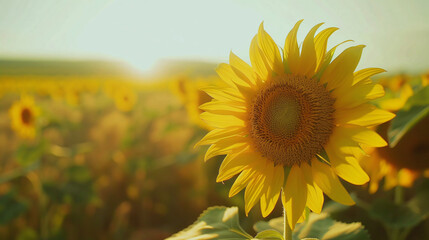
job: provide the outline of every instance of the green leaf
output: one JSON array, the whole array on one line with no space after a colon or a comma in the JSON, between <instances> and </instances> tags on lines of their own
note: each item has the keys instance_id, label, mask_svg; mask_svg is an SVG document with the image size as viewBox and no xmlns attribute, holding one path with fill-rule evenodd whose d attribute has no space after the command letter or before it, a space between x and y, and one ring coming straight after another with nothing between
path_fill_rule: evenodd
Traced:
<instances>
[{"instance_id":1,"label":"green leaf","mask_svg":"<svg viewBox=\"0 0 429 240\"><path fill-rule=\"evenodd\" d=\"M299 224L298 228L294 233L298 240L306 237L309 238L315 238L322 239L323 237L330 228L331 226L335 224L335 222L333 219L329 218L327 214L316 214L312 213L309 217L309 218L306 224Z\"/></svg>"},{"instance_id":2,"label":"green leaf","mask_svg":"<svg viewBox=\"0 0 429 240\"><path fill-rule=\"evenodd\" d=\"M84 166L73 165L64 170L65 181L58 182L43 182L42 186L43 192L47 195L49 200L55 203L61 203L59 204L67 203L71 203L76 206L81 205L87 204L96 198L96 195L94 190L93 181L91 174L88 168Z\"/></svg>"},{"instance_id":3,"label":"green leaf","mask_svg":"<svg viewBox=\"0 0 429 240\"><path fill-rule=\"evenodd\" d=\"M402 204L399 205L387 200L383 199L377 199L371 206L369 211L369 215L373 218L383 223L387 226L394 228L407 228L415 226L421 221L423 220L424 216L420 214L414 209L406 205Z\"/></svg>"},{"instance_id":4,"label":"green leaf","mask_svg":"<svg viewBox=\"0 0 429 240\"><path fill-rule=\"evenodd\" d=\"M0 224L3 225L7 224L14 219L18 217L25 212L28 208L28 204L24 202L17 199L16 192L15 190L11 190L10 192L2 196L0 196Z\"/></svg>"},{"instance_id":5,"label":"green leaf","mask_svg":"<svg viewBox=\"0 0 429 240\"><path fill-rule=\"evenodd\" d=\"M329 217L329 215L324 213L319 214L311 213L307 222L301 223L295 234L293 234L297 236L297 239L310 238L315 238L323 240L368 240L370 239L369 235L362 225L361 223L346 223L338 222Z\"/></svg>"},{"instance_id":6,"label":"green leaf","mask_svg":"<svg viewBox=\"0 0 429 240\"><path fill-rule=\"evenodd\" d=\"M227 207L210 207L202 213L198 219L192 225L178 233L166 239L171 240L203 240L214 239L231 240L252 239L252 236L247 233L243 230L239 224L238 211L238 207L225 208Z\"/></svg>"},{"instance_id":7,"label":"green leaf","mask_svg":"<svg viewBox=\"0 0 429 240\"><path fill-rule=\"evenodd\" d=\"M16 178L27 175L30 172L39 168L40 166L40 162L38 161L36 162L35 162L30 165L25 166L21 168L16 169L11 172L4 173L1 177L0 175L0 184L2 184Z\"/></svg>"},{"instance_id":8,"label":"green leaf","mask_svg":"<svg viewBox=\"0 0 429 240\"><path fill-rule=\"evenodd\" d=\"M265 230L257 234L255 238L259 240L259 239L262 240L283 240L283 238L282 234L275 230Z\"/></svg>"},{"instance_id":9,"label":"green leaf","mask_svg":"<svg viewBox=\"0 0 429 240\"><path fill-rule=\"evenodd\" d=\"M38 238L37 233L34 229L28 228L23 229L25 230L20 230L20 231L16 239L17 240L37 240Z\"/></svg>"},{"instance_id":10,"label":"green leaf","mask_svg":"<svg viewBox=\"0 0 429 240\"><path fill-rule=\"evenodd\" d=\"M283 225L283 217L278 217L280 218L275 218L268 221L269 222L261 221L257 222L253 227L256 232L261 232L267 230L274 229L280 232L281 233L283 233L284 226Z\"/></svg>"},{"instance_id":11,"label":"green leaf","mask_svg":"<svg viewBox=\"0 0 429 240\"><path fill-rule=\"evenodd\" d=\"M84 183L90 181L91 179L91 174L88 168L84 166L74 165L67 167L65 174L68 178L69 180L80 183Z\"/></svg>"},{"instance_id":12,"label":"green leaf","mask_svg":"<svg viewBox=\"0 0 429 240\"><path fill-rule=\"evenodd\" d=\"M318 214L310 213L307 221L297 224L293 233L293 240L305 239L310 240L310 239L333 240L370 240L369 236L367 232L364 228L361 223L344 223L338 222L329 217L329 215L325 213ZM254 225L254 229L258 232L263 231L267 231L270 229L276 229L281 235L283 231L283 217L273 219L268 222L260 221Z\"/></svg>"},{"instance_id":13,"label":"green leaf","mask_svg":"<svg viewBox=\"0 0 429 240\"><path fill-rule=\"evenodd\" d=\"M335 224L330 227L328 232L326 232L322 239L323 240L358 240L367 239L369 240L370 238L368 234L364 228L361 223L351 223L345 224L347 223L336 222Z\"/></svg>"},{"instance_id":14,"label":"green leaf","mask_svg":"<svg viewBox=\"0 0 429 240\"><path fill-rule=\"evenodd\" d=\"M429 206L428 202L429 196L429 189L427 188L425 189L420 189L416 194L407 204L408 207L413 211L417 213L421 216L422 220L427 218L429 215Z\"/></svg>"},{"instance_id":15,"label":"green leaf","mask_svg":"<svg viewBox=\"0 0 429 240\"><path fill-rule=\"evenodd\" d=\"M39 161L46 149L46 144L44 141L40 141L35 144L32 145L28 144L21 144L18 148L15 153L15 156L17 160L17 162L23 166L27 166Z\"/></svg>"},{"instance_id":16,"label":"green leaf","mask_svg":"<svg viewBox=\"0 0 429 240\"><path fill-rule=\"evenodd\" d=\"M388 136L390 147L394 147L409 130L416 124L426 116L428 115L429 111L429 85L417 91L414 95L409 98L402 109L398 111L396 116L393 120L388 132Z\"/></svg>"}]
</instances>

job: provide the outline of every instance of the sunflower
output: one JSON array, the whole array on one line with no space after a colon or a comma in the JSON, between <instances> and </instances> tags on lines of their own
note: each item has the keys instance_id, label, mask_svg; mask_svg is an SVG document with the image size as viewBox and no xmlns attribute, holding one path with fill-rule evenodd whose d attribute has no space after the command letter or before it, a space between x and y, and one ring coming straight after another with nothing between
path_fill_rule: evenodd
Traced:
<instances>
[{"instance_id":1,"label":"sunflower","mask_svg":"<svg viewBox=\"0 0 429 240\"><path fill-rule=\"evenodd\" d=\"M429 177L429 166L428 162L429 156L429 132L427 127L429 123L429 117L426 117L413 127L401 140L396 146L392 148L386 147L374 149L373 147L366 151L371 154L364 156L361 160L363 167L367 171L371 178L369 185L369 193L375 193L379 188L380 180L384 179L384 190L388 190L396 186L411 187L416 179L421 176ZM377 128L381 135L387 136L387 130L390 124L386 123Z\"/></svg>"},{"instance_id":2,"label":"sunflower","mask_svg":"<svg viewBox=\"0 0 429 240\"><path fill-rule=\"evenodd\" d=\"M9 110L9 114L11 118L11 128L21 137L27 139L32 139L35 137L36 127L36 119L39 112L38 108L35 106L34 99L29 96L22 96L20 101L14 102Z\"/></svg>"},{"instance_id":3,"label":"sunflower","mask_svg":"<svg viewBox=\"0 0 429 240\"><path fill-rule=\"evenodd\" d=\"M186 108L187 114L191 122L196 125L203 129L209 130L213 130L206 122L202 121L199 116L202 112L199 106L212 100L212 97L205 92L200 89L210 85L214 85L220 81L216 76L216 78L210 77L194 79L186 78L182 77L177 80L173 91L179 98Z\"/></svg>"},{"instance_id":4,"label":"sunflower","mask_svg":"<svg viewBox=\"0 0 429 240\"><path fill-rule=\"evenodd\" d=\"M387 89L388 89L388 94L384 97L378 100L378 103L381 108L390 111L398 111L403 106L410 96L412 96L414 92L407 76L399 75L392 78L383 79L379 83Z\"/></svg>"},{"instance_id":5,"label":"sunflower","mask_svg":"<svg viewBox=\"0 0 429 240\"><path fill-rule=\"evenodd\" d=\"M429 156L429 132L427 127L429 123L429 117L427 116L417 124L408 132L404 136L396 146L392 148L387 147L377 148L368 148L366 151L371 154L361 156L361 162L364 168L369 174L371 178L369 185L369 192L374 193L378 190L380 181L384 179L384 190L388 190L396 186L411 187L415 180L421 176L429 177L429 166L428 162ZM379 100L379 105L383 108L393 111L398 111L404 106L408 98L412 96L414 92L408 79L403 76L397 76L391 79L387 79L380 82L387 87L393 97L386 99ZM386 139L390 122L378 126L377 131ZM423 75L421 83L421 87L427 86Z\"/></svg>"},{"instance_id":6,"label":"sunflower","mask_svg":"<svg viewBox=\"0 0 429 240\"><path fill-rule=\"evenodd\" d=\"M369 68L354 72L362 53L363 45L348 48L331 61L336 47L326 51L328 38L338 28L328 28L321 31L315 36L316 31L323 24L318 24L310 30L304 40L300 51L297 41L297 32L302 20L295 25L286 38L283 54L261 24L258 32L251 42L250 51L251 66L232 53L230 55L229 64L220 64L216 71L229 87L211 87L204 90L215 99L199 107L205 111L200 117L214 128L197 145L211 145L205 154L205 160L217 155L226 155L220 167L217 181L222 182L239 174L230 190L229 196L232 197L245 188L245 209L246 215L259 201L263 217L271 213L280 195L286 211L288 223L292 229L297 222L304 219L306 206L314 212L320 213L324 200L323 192L333 200L351 206L354 202L339 180L338 176L351 183L360 185L369 181L369 177L361 168L356 157L361 154L361 145L377 147L386 146L386 142L374 131L368 128L392 119L394 115L369 104L368 101L383 96L384 91L382 86L371 81L369 77L384 71L378 68Z\"/></svg>"},{"instance_id":7,"label":"sunflower","mask_svg":"<svg viewBox=\"0 0 429 240\"><path fill-rule=\"evenodd\" d=\"M132 110L137 101L137 96L135 92L128 87L122 87L120 88L115 90L113 94L114 99L116 107L120 110L124 112L127 112Z\"/></svg>"}]
</instances>

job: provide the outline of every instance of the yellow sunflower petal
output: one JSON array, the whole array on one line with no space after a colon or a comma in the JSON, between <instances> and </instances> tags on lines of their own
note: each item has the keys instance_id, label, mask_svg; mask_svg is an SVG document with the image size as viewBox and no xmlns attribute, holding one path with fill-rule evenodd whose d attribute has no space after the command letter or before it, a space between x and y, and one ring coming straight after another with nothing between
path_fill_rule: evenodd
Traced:
<instances>
[{"instance_id":1,"label":"yellow sunflower petal","mask_svg":"<svg viewBox=\"0 0 429 240\"><path fill-rule=\"evenodd\" d=\"M360 45L348 48L341 53L326 69L321 78L320 83L327 83L327 89L330 90L337 88L343 85L351 85L353 80L353 73L356 68L361 56L364 45Z\"/></svg>"},{"instance_id":2,"label":"yellow sunflower petal","mask_svg":"<svg viewBox=\"0 0 429 240\"><path fill-rule=\"evenodd\" d=\"M351 41L352 40L348 40L344 41L331 48L324 56L321 63L318 67L317 72L315 76L318 78L320 78L323 74L331 62L332 59L335 53L337 47L343 44Z\"/></svg>"},{"instance_id":3,"label":"yellow sunflower petal","mask_svg":"<svg viewBox=\"0 0 429 240\"><path fill-rule=\"evenodd\" d=\"M231 136L231 137L223 139L217 142L217 143L210 146L205 155L204 161L206 161L211 158L218 155L222 155L230 153L232 151L240 151L244 149L244 148L249 145L243 137L235 136Z\"/></svg>"},{"instance_id":4,"label":"yellow sunflower petal","mask_svg":"<svg viewBox=\"0 0 429 240\"><path fill-rule=\"evenodd\" d=\"M248 114L246 110L246 107L242 106L233 105L227 104L224 103L219 101L213 100L213 101L202 104L199 108L207 112L214 113L212 114L229 115L233 115L239 118L244 120L248 118Z\"/></svg>"},{"instance_id":5,"label":"yellow sunflower petal","mask_svg":"<svg viewBox=\"0 0 429 240\"><path fill-rule=\"evenodd\" d=\"M252 86L256 84L256 76L252 68L245 62L237 56L232 52L230 53L230 57L229 59L231 68L238 77L247 83L248 86Z\"/></svg>"},{"instance_id":6,"label":"yellow sunflower petal","mask_svg":"<svg viewBox=\"0 0 429 240\"><path fill-rule=\"evenodd\" d=\"M378 108L373 105L369 104L362 104L354 108L346 109L338 109L335 113L335 118L337 119L337 123L344 125L349 124L361 126L372 126L380 124L388 121L392 119L395 115L395 114L389 112Z\"/></svg>"},{"instance_id":7,"label":"yellow sunflower petal","mask_svg":"<svg viewBox=\"0 0 429 240\"><path fill-rule=\"evenodd\" d=\"M221 77L221 79L231 86L234 87L236 87L237 83L238 85L249 86L249 84L244 80L238 76L237 75L234 71L229 64L221 63L216 69L217 74Z\"/></svg>"},{"instance_id":8,"label":"yellow sunflower petal","mask_svg":"<svg viewBox=\"0 0 429 240\"><path fill-rule=\"evenodd\" d=\"M314 36L317 29L324 23L320 23L315 26L310 30L305 38L302 46L302 50L300 58L300 63L298 69L293 73L304 75L310 77L314 75L316 69L317 63L317 59L315 47L315 43Z\"/></svg>"},{"instance_id":9,"label":"yellow sunflower petal","mask_svg":"<svg viewBox=\"0 0 429 240\"><path fill-rule=\"evenodd\" d=\"M378 134L374 131L366 128L364 127L355 126L351 127L344 127L343 130L346 136L359 143L364 144L368 146L375 147L382 147L387 146L387 144L385 140Z\"/></svg>"},{"instance_id":10,"label":"yellow sunflower petal","mask_svg":"<svg viewBox=\"0 0 429 240\"><path fill-rule=\"evenodd\" d=\"M323 163L316 159L312 159L312 168L313 176L314 180L319 187L332 199L342 204L347 205L353 205L354 202L347 191L343 186L331 168L331 167L324 163Z\"/></svg>"},{"instance_id":11,"label":"yellow sunflower petal","mask_svg":"<svg viewBox=\"0 0 429 240\"><path fill-rule=\"evenodd\" d=\"M321 212L324 200L323 192L317 184L315 184L313 179L311 167L306 163L303 163L301 166L302 171L307 183L307 204L306 204L312 211L316 213L320 213Z\"/></svg>"},{"instance_id":12,"label":"yellow sunflower petal","mask_svg":"<svg viewBox=\"0 0 429 240\"><path fill-rule=\"evenodd\" d=\"M223 128L215 129L206 134L196 145L195 143L195 147L203 145L210 145L218 142L223 139L228 138L234 135L239 135L244 136L246 131L242 128L238 127L233 127L231 128Z\"/></svg>"},{"instance_id":13,"label":"yellow sunflower petal","mask_svg":"<svg viewBox=\"0 0 429 240\"><path fill-rule=\"evenodd\" d=\"M243 149L242 151L234 154L228 154L226 158L223 161L219 169L219 173L216 180L218 182L222 182L227 180L239 173L250 166L252 163L252 161L260 161L261 159L255 156L256 155L248 152L247 151L246 153L247 149Z\"/></svg>"},{"instance_id":14,"label":"yellow sunflower petal","mask_svg":"<svg viewBox=\"0 0 429 240\"><path fill-rule=\"evenodd\" d=\"M298 220L301 216L305 208L307 200L307 185L301 170L299 166L293 165L288 176L284 190L286 205L285 205L288 222L289 226L293 229Z\"/></svg>"},{"instance_id":15,"label":"yellow sunflower petal","mask_svg":"<svg viewBox=\"0 0 429 240\"><path fill-rule=\"evenodd\" d=\"M366 79L374 75L384 72L387 72L383 69L379 68L366 68L361 70L360 70L354 73L354 77L352 85L356 84L356 83Z\"/></svg>"},{"instance_id":16,"label":"yellow sunflower petal","mask_svg":"<svg viewBox=\"0 0 429 240\"><path fill-rule=\"evenodd\" d=\"M246 188L245 190L245 194L244 198L245 200L245 211L247 217L249 212L258 201L260 198L263 192L262 192L264 185L265 180L267 175L263 172L253 178Z\"/></svg>"},{"instance_id":17,"label":"yellow sunflower petal","mask_svg":"<svg viewBox=\"0 0 429 240\"><path fill-rule=\"evenodd\" d=\"M353 184L358 185L363 185L369 181L369 177L366 172L362 169L357 160L357 159L351 156L342 155L337 149L332 149L332 146L328 145L325 149L329 157L330 162L332 167L337 175L343 179Z\"/></svg>"},{"instance_id":18,"label":"yellow sunflower petal","mask_svg":"<svg viewBox=\"0 0 429 240\"><path fill-rule=\"evenodd\" d=\"M273 172L269 174L269 181L266 182L266 190L262 196L260 200L261 210L263 217L265 217L269 215L273 210L277 202L280 195L281 189L283 185L284 181L284 171L283 166L276 166L272 168Z\"/></svg>"},{"instance_id":19,"label":"yellow sunflower petal","mask_svg":"<svg viewBox=\"0 0 429 240\"><path fill-rule=\"evenodd\" d=\"M306 214L307 210L308 209L304 209L304 210L302 214L298 220L297 223L301 223L305 221L306 219L307 212Z\"/></svg>"},{"instance_id":20,"label":"yellow sunflower petal","mask_svg":"<svg viewBox=\"0 0 429 240\"><path fill-rule=\"evenodd\" d=\"M282 59L280 55L279 49L274 41L269 34L265 31L263 27L263 23L261 23L258 31L257 38L258 45L265 55L267 59L267 61L273 71L278 74L282 74L284 71Z\"/></svg>"},{"instance_id":21,"label":"yellow sunflower petal","mask_svg":"<svg viewBox=\"0 0 429 240\"><path fill-rule=\"evenodd\" d=\"M215 114L207 112L204 112L200 114L200 118L206 122L209 126L216 128L240 127L244 127L245 126L245 122L241 119L235 116L231 115L223 115Z\"/></svg>"},{"instance_id":22,"label":"yellow sunflower petal","mask_svg":"<svg viewBox=\"0 0 429 240\"><path fill-rule=\"evenodd\" d=\"M231 188L229 192L229 197L233 197L234 196L247 186L248 184L257 173L255 170L251 169L247 169L243 171L242 171L235 181Z\"/></svg>"},{"instance_id":23,"label":"yellow sunflower petal","mask_svg":"<svg viewBox=\"0 0 429 240\"><path fill-rule=\"evenodd\" d=\"M261 50L258 45L257 41L257 35L255 35L255 36L252 40L251 45L249 51L250 59L252 66L254 70L258 75L260 79L264 80L268 80L271 76L271 74L270 74L272 70L267 61L266 57Z\"/></svg>"},{"instance_id":24,"label":"yellow sunflower petal","mask_svg":"<svg viewBox=\"0 0 429 240\"><path fill-rule=\"evenodd\" d=\"M336 99L335 106L337 109L344 108L352 108L357 106L370 100L378 98L384 96L384 91L383 87L379 84L375 84L370 82L360 81L345 91L333 91L333 95L334 95Z\"/></svg>"},{"instance_id":25,"label":"yellow sunflower petal","mask_svg":"<svg viewBox=\"0 0 429 240\"><path fill-rule=\"evenodd\" d=\"M338 28L333 27L322 30L320 33L319 32L316 36L314 42L316 53L317 61L317 65L316 67L317 71L319 70L324 60L327 47L327 42L329 38L334 32L338 30Z\"/></svg>"},{"instance_id":26,"label":"yellow sunflower petal","mask_svg":"<svg viewBox=\"0 0 429 240\"><path fill-rule=\"evenodd\" d=\"M206 87L200 89L202 90L208 94L210 96L215 99L225 101L235 101L244 102L244 100L243 96L241 96L237 90L229 89L225 88L213 87Z\"/></svg>"},{"instance_id":27,"label":"yellow sunflower petal","mask_svg":"<svg viewBox=\"0 0 429 240\"><path fill-rule=\"evenodd\" d=\"M287 63L291 71L294 72L298 69L299 65L299 49L297 41L297 32L299 28L299 27L303 20L299 20L295 25L289 33L286 38L284 48L284 59Z\"/></svg>"}]
</instances>

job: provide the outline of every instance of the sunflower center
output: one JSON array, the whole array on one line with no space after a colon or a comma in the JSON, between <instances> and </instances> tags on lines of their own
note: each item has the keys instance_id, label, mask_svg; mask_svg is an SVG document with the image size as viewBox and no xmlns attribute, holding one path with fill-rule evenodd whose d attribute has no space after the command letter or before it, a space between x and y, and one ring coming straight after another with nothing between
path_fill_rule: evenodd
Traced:
<instances>
[{"instance_id":1,"label":"sunflower center","mask_svg":"<svg viewBox=\"0 0 429 240\"><path fill-rule=\"evenodd\" d=\"M298 122L299 124L300 105L294 98L286 95L284 91L278 91L271 94L270 98L266 104L266 107L264 116L264 120L267 124L267 129L274 135L280 138L291 138L295 132Z\"/></svg>"},{"instance_id":2,"label":"sunflower center","mask_svg":"<svg viewBox=\"0 0 429 240\"><path fill-rule=\"evenodd\" d=\"M316 79L301 76L289 75L274 77L257 95L252 105L250 117L250 132L255 148L265 156L276 164L280 164L290 166L304 162L308 162L319 153L327 142L332 132L334 125L334 120L333 116L334 110L333 104L334 100L324 86L319 84Z\"/></svg>"},{"instance_id":3,"label":"sunflower center","mask_svg":"<svg viewBox=\"0 0 429 240\"><path fill-rule=\"evenodd\" d=\"M27 125L31 124L32 122L32 115L31 111L27 108L24 108L21 113L21 118L23 123Z\"/></svg>"}]
</instances>

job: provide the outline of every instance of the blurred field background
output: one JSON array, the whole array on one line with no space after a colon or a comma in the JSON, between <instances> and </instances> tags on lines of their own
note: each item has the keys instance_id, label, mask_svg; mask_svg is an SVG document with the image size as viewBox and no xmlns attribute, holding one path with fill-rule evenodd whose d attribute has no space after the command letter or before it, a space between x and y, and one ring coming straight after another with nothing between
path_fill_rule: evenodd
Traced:
<instances>
[{"instance_id":1,"label":"blurred field background","mask_svg":"<svg viewBox=\"0 0 429 240\"><path fill-rule=\"evenodd\" d=\"M414 1L410 4L398 1L374 3L370 1L342 3L335 1L320 3L313 1L294 2L224 1L211 2L208 6L198 1L174 2L94 1L90 3L82 1L69 2L41 1L0 1L0 239L36 240L77 239L163 239L191 224L205 208L216 205L238 206L243 210L243 193L228 199L231 182L215 183L220 162L214 159L204 164L202 158L206 149L202 147L194 149L194 145L208 130L198 117L198 105L210 99L197 88L218 81L215 69L218 63L225 62L231 49L247 61L250 40L262 20L278 44L283 44L285 34L298 19L305 18L304 28L325 20L329 26L341 27L337 37L329 45L338 43L337 39L354 39L358 43L369 44L364 53L361 67L385 67L388 71L382 78L400 77L422 81L422 76L427 76L429 48L429 22L426 14L429 7L427 1ZM23 136L12 128L11 107L24 98L31 98L38 113L34 117L34 137ZM352 208L337 217L345 221L363 221L375 240L386 236L379 223L359 214L359 209ZM247 217L241 216L243 226L250 230L253 223L262 218L255 208ZM427 235L427 220L410 234L411 239L422 239ZM346 187L368 199L376 199L379 195L369 195L366 188ZM272 216L280 216L282 209L278 206ZM333 6L337 5L344 12L336 13ZM302 41L305 30L301 31L299 37ZM406 193L412 195L413 188Z\"/></svg>"},{"instance_id":2,"label":"blurred field background","mask_svg":"<svg viewBox=\"0 0 429 240\"><path fill-rule=\"evenodd\" d=\"M127 75L127 68L114 63L86 62L54 62L2 61L0 67L3 73L1 77L0 128L1 161L0 194L0 238L8 239L162 239L183 228L211 204L226 204L226 194L217 194L216 185L206 176L216 176L215 166L202 168L201 150L194 150L193 145L204 134L203 130L189 120L184 102L174 92L179 90L179 83L190 80L192 76L183 72L174 77L164 76L158 81ZM39 113L34 122L36 133L34 138L23 139L11 129L11 121L8 112L13 102L19 101L22 95L31 96ZM174 71L174 63L163 66ZM182 63L183 69L190 64Z\"/></svg>"}]
</instances>

